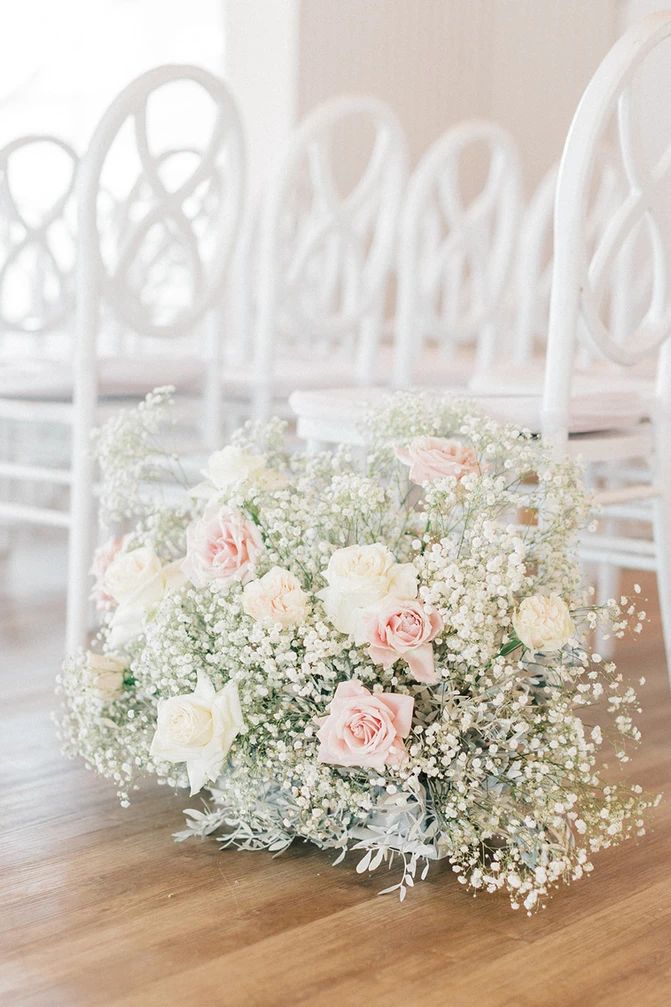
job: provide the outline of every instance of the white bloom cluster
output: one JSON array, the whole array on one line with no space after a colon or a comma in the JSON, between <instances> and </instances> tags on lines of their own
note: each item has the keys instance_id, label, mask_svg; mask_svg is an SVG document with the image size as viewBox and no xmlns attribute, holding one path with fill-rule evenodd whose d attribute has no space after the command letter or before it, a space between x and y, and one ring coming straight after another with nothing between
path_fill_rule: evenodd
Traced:
<instances>
[{"instance_id":1,"label":"white bloom cluster","mask_svg":"<svg viewBox=\"0 0 671 1007\"><path fill-rule=\"evenodd\" d=\"M299 837L344 854L359 851L359 873L400 861L400 898L436 859L447 859L463 885L492 892L506 889L514 908L541 906L552 887L590 871L592 854L643 830L643 813L653 803L640 789L602 780L600 748L608 739L621 762L640 737L634 721L639 701L612 665L591 652L586 641L599 618L621 636L629 620L646 618L624 598L596 611L581 584L574 539L590 512L575 465L554 463L528 432L498 426L467 402L397 395L368 420L369 447L364 458L351 459L345 451L306 456L285 451L282 424L245 429L211 459L188 503L149 511L126 498L124 514L142 514L142 522L107 549L97 569L107 603L95 654L69 657L59 684L64 698L61 728L66 750L116 782L123 802L146 774L171 787L208 788L208 810L189 809L186 836L222 832L222 843L279 851ZM101 435L106 460L121 459L132 419ZM611 728L587 726L582 710L605 699ZM110 509L114 512L120 485L130 494L130 481L117 476ZM134 471L145 465L135 437Z\"/></svg>"}]
</instances>

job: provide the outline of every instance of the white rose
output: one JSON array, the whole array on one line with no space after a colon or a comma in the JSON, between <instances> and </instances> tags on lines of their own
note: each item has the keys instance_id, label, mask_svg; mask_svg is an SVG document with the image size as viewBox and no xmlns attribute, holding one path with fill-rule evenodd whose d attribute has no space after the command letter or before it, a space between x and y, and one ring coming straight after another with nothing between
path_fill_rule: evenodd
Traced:
<instances>
[{"instance_id":1,"label":"white rose","mask_svg":"<svg viewBox=\"0 0 671 1007\"><path fill-rule=\"evenodd\" d=\"M266 471L266 461L264 456L246 452L234 445L229 445L211 455L203 473L206 477L206 481L195 486L191 491L191 496L208 499L237 484L249 480L261 480Z\"/></svg>"},{"instance_id":2,"label":"white rose","mask_svg":"<svg viewBox=\"0 0 671 1007\"><path fill-rule=\"evenodd\" d=\"M192 795L198 792L207 782L216 780L234 740L244 727L237 686L231 681L218 693L207 676L199 671L196 688L193 693L161 700L158 705L157 727L149 752L157 762L185 762Z\"/></svg>"},{"instance_id":3,"label":"white rose","mask_svg":"<svg viewBox=\"0 0 671 1007\"><path fill-rule=\"evenodd\" d=\"M324 603L327 615L335 627L344 633L354 635L363 609L392 594L397 599L415 598L418 592L416 571L412 564L398 564L390 551L383 544L357 545L337 550L332 555L324 575L329 586L317 593Z\"/></svg>"},{"instance_id":4,"label":"white rose","mask_svg":"<svg viewBox=\"0 0 671 1007\"><path fill-rule=\"evenodd\" d=\"M102 586L105 592L109 595L118 603L122 603L152 580L162 567L161 561L154 551L148 547L142 547L126 552L119 552L108 565L102 580Z\"/></svg>"},{"instance_id":5,"label":"white rose","mask_svg":"<svg viewBox=\"0 0 671 1007\"><path fill-rule=\"evenodd\" d=\"M294 574L279 567L274 567L262 577L247 584L243 591L242 605L245 612L257 621L264 621L288 627L298 625L305 620L308 598Z\"/></svg>"},{"instance_id":6,"label":"white rose","mask_svg":"<svg viewBox=\"0 0 671 1007\"><path fill-rule=\"evenodd\" d=\"M123 689L124 672L126 668L125 662L111 655L97 654L88 650L86 657L85 685L89 691L99 699L105 702L109 702L121 697Z\"/></svg>"},{"instance_id":7,"label":"white rose","mask_svg":"<svg viewBox=\"0 0 671 1007\"><path fill-rule=\"evenodd\" d=\"M518 638L530 651L553 652L560 650L571 639L575 636L575 628L568 608L562 598L556 595L534 595L523 600L513 618L513 627Z\"/></svg>"},{"instance_id":8,"label":"white rose","mask_svg":"<svg viewBox=\"0 0 671 1007\"><path fill-rule=\"evenodd\" d=\"M136 591L128 595L115 610L109 624L108 645L113 649L120 648L142 633L147 619L156 609L167 593L180 587L186 582L186 576L182 568L183 560L164 565L159 564L158 568L149 579L142 580Z\"/></svg>"}]
</instances>

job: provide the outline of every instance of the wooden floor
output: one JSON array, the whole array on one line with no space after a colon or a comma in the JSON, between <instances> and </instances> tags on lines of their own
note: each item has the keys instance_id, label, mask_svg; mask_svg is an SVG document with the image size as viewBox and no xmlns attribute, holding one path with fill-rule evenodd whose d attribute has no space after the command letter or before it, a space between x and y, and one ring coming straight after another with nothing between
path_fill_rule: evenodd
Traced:
<instances>
[{"instance_id":1,"label":"wooden floor","mask_svg":"<svg viewBox=\"0 0 671 1007\"><path fill-rule=\"evenodd\" d=\"M380 879L360 879L347 864L331 868L329 855L301 846L274 860L267 854L219 852L214 840L174 845L170 833L181 827L183 799L150 787L129 810L120 809L109 786L60 756L49 717L62 635L61 565L50 555L33 569L33 589L6 570L0 590L1 709L0 754L0 926L2 949L0 1001L3 1005L142 1005L358 1005L434 1004L449 1007L667 1007L671 1001L671 708L659 636L653 626L646 639L623 651L623 664L631 674L646 673L644 742L631 773L670 796L656 813L653 830L643 841L600 856L593 876L560 893L545 911L531 919L511 911L503 897L470 897L447 870L438 869L400 905L394 897L377 897Z\"/></svg>"}]
</instances>

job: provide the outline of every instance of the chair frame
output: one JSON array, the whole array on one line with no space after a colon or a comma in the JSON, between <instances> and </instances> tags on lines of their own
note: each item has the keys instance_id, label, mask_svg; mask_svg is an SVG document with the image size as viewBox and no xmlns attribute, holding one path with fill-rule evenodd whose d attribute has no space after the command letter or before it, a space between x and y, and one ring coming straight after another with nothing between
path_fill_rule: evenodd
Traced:
<instances>
[{"instance_id":1,"label":"chair frame","mask_svg":"<svg viewBox=\"0 0 671 1007\"><path fill-rule=\"evenodd\" d=\"M656 396L646 449L623 457L642 457L652 463L652 476L626 485L597 493L597 501L613 516L642 518L647 503L652 502L653 542L630 536L594 536L584 545L584 557L626 568L656 570L668 666L671 674L671 572L668 561L671 551L671 314L671 244L664 242L661 186L671 173L671 142L650 172L644 171L636 156L630 85L641 65L659 45L671 39L671 13L652 14L630 28L608 53L585 90L568 133L558 175L554 224L554 261L542 417L542 435L560 456L567 448L572 374L580 337L591 350L613 362L629 367L650 356L657 356ZM610 332L599 315L599 300L617 256L631 234L643 221L648 228L652 258L653 287L647 312L627 345L617 330ZM618 141L629 190L602 233L589 262L587 254L585 200L601 139L612 115L617 114ZM610 461L613 456L605 451L600 460Z\"/></svg>"},{"instance_id":2,"label":"chair frame","mask_svg":"<svg viewBox=\"0 0 671 1007\"><path fill-rule=\"evenodd\" d=\"M424 155L409 182L399 229L397 321L393 383L397 388L412 384L412 363L419 355L424 339L423 325L426 313L426 297L422 287L428 285L431 296L446 285L457 303L462 261L469 264L475 302L466 316L448 321L436 319L445 337L454 347L469 340L477 342L476 369L485 369L491 364L500 332L516 247L521 208L521 172L518 152L512 136L503 128L485 120L471 120L454 126L435 142ZM467 147L483 143L487 145L489 153L487 177L484 187L468 205L464 205L458 175L460 161ZM438 199L443 220L435 220L435 229L440 232L447 226L447 233L434 252L430 262L422 261L422 230L425 225L426 211L434 197ZM495 221L493 247L489 228L494 217ZM434 282L428 283L429 272Z\"/></svg>"},{"instance_id":3,"label":"chair frame","mask_svg":"<svg viewBox=\"0 0 671 1007\"><path fill-rule=\"evenodd\" d=\"M74 295L71 279L63 270L51 246L49 233L53 226L64 218L65 213L74 196L79 157L73 147L61 138L50 134L27 134L8 143L0 151L0 198L5 205L3 213L9 226L13 223L19 226L23 233L20 239L9 251L0 268L0 304L7 272L24 249L35 246L51 261L54 273L58 278L61 297L55 311L42 317L37 324L28 324L26 319L8 319L0 306L0 335L5 332L23 333L29 336L48 334L68 320L74 309ZM25 216L12 191L9 176L12 158L20 151L30 146L48 144L57 149L71 161L71 171L65 187L52 204L44 209L41 219L36 223L31 223ZM42 277L36 276L32 280L39 281Z\"/></svg>"},{"instance_id":4,"label":"chair frame","mask_svg":"<svg viewBox=\"0 0 671 1007\"><path fill-rule=\"evenodd\" d=\"M333 340L355 329L359 333L354 353L353 378L362 385L370 380L381 327L387 281L395 247L397 220L407 173L406 139L395 115L385 103L372 97L342 96L323 103L304 119L290 139L289 145L265 191L258 224L258 269L256 319L253 328L253 412L258 416L266 415L271 401L278 314L282 308L287 281L282 252L282 217L286 198L305 159L309 162L311 182L319 203L319 211L291 263L292 281L295 285L315 249L335 235L347 250L343 271L355 279L355 288L349 286L346 311L332 317L308 317L300 320L310 326L310 332ZM343 198L336 191L327 149L333 129L341 122L356 117L369 120L375 130L375 142L369 162L353 190ZM371 212L373 240L367 254L360 245L355 215ZM292 301L294 310L300 301L293 292Z\"/></svg>"},{"instance_id":5,"label":"chair frame","mask_svg":"<svg viewBox=\"0 0 671 1007\"><path fill-rule=\"evenodd\" d=\"M665 246L657 215L661 215L661 181L671 170L671 144L648 177L642 174L629 146L631 105L628 97L620 98L649 53L671 38L671 12L651 15L627 31L606 56L585 90L570 128L560 166L555 203L553 277L544 390L541 403L541 434L558 458L577 456L587 465L619 464L642 458L652 463L652 471L641 468L639 480L599 491L595 499L614 518L652 519L654 540L608 534L592 535L581 544L581 555L589 562L657 572L668 667L671 671L671 499L671 284L671 245ZM579 337L587 340L590 349L616 363L632 366L646 356L657 355L657 392L652 422L631 420L604 432L585 433L570 439L571 387ZM599 316L599 300L617 252L645 217L650 230L653 262L653 287L649 310L634 336L633 350L622 341L620 332L609 333ZM588 263L586 201L601 135L618 103L620 129L624 128L623 157L630 191L603 231ZM375 400L375 392L344 390L294 394L291 401L298 418L298 433L314 447L327 442L361 443L356 426L357 417ZM506 402L505 396L491 400L497 413Z\"/></svg>"},{"instance_id":6,"label":"chair frame","mask_svg":"<svg viewBox=\"0 0 671 1007\"><path fill-rule=\"evenodd\" d=\"M112 102L98 124L80 167L78 198L79 250L78 258L76 336L67 620L67 643L70 650L82 645L86 637L88 610L88 578L91 554L91 531L93 522L95 469L90 447L90 436L96 420L97 400L97 341L102 303L109 303L109 291L123 289L124 272L149 228L167 213L189 230L181 205L200 182L215 170L215 159L223 142L231 143L234 159L230 179L235 195L232 215L223 215L219 222L216 247L210 259L215 265L196 302L170 324L147 326L150 335L177 336L191 330L219 301L241 222L245 173L243 133L237 106L224 82L202 68L189 65L165 65L149 71L131 82ZM217 110L216 123L201 162L191 176L171 193L165 190L147 141L146 106L150 94L172 81L195 81L214 100ZM129 117L135 119L135 137L144 174L159 199L151 213L129 234L117 272L108 275L101 256L97 219L97 198L106 157L116 137ZM208 346L206 400L216 412L220 407L221 334L212 330ZM123 318L136 329L148 331L139 302L123 298Z\"/></svg>"},{"instance_id":7,"label":"chair frame","mask_svg":"<svg viewBox=\"0 0 671 1007\"><path fill-rule=\"evenodd\" d=\"M235 101L223 81L202 68L188 65L168 65L154 68L131 82L111 103L94 132L88 150L79 163L77 182L77 238L75 343L74 348L74 393L72 402L34 402L2 400L2 414L15 418L64 423L72 426L72 460L70 470L21 465L1 465L0 476L70 486L70 508L67 512L8 503L0 506L0 517L69 529L67 613L67 648L73 650L85 644L88 626L90 565L94 511L95 471L89 440L98 416L98 340L102 305L108 306L136 331L156 336L180 336L192 331L205 320L208 325L207 359L203 363L205 386L204 397L210 430L217 429L221 406L221 334L217 316L222 290L238 235L244 198L246 166L242 126ZM183 230L189 226L181 204L201 181L216 170L215 158L224 146L228 153L227 174L230 196L217 219L215 250L208 258L209 271L190 306L168 324L153 325L124 283L127 268L149 228L169 214ZM152 92L173 81L193 81L213 99L216 111L214 128L201 162L189 179L173 191L165 190L147 140L146 103ZM97 215L101 176L108 152L128 117L135 119L135 138L142 169L158 200L149 214L127 233L127 239L115 271L108 272L102 259Z\"/></svg>"}]
</instances>

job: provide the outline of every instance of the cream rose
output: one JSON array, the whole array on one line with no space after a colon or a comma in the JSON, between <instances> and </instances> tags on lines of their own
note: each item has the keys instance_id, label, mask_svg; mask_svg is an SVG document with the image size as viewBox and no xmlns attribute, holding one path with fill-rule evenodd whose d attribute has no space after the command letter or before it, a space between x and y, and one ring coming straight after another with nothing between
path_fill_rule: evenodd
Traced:
<instances>
[{"instance_id":1,"label":"cream rose","mask_svg":"<svg viewBox=\"0 0 671 1007\"><path fill-rule=\"evenodd\" d=\"M113 606L114 600L111 595L106 592L104 585L104 579L110 565L123 549L125 544L125 537L114 537L97 547L94 553L90 573L94 578L95 582L91 597L95 602L97 608L102 611Z\"/></svg>"},{"instance_id":2,"label":"cream rose","mask_svg":"<svg viewBox=\"0 0 671 1007\"><path fill-rule=\"evenodd\" d=\"M204 587L209 584L224 585L233 580L247 581L253 574L255 564L264 547L259 529L238 510L226 507L209 508L201 518L191 523L187 529L187 554L183 566L184 572L196 587Z\"/></svg>"},{"instance_id":3,"label":"cream rose","mask_svg":"<svg viewBox=\"0 0 671 1007\"><path fill-rule=\"evenodd\" d=\"M163 565L159 564L158 568L149 579L142 578L135 592L128 594L115 610L109 624L108 644L112 649L121 648L143 632L147 618L151 616L167 593L180 587L187 581L182 568L182 560Z\"/></svg>"},{"instance_id":4,"label":"cream rose","mask_svg":"<svg viewBox=\"0 0 671 1007\"><path fill-rule=\"evenodd\" d=\"M522 601L512 620L516 636L530 651L551 652L559 651L575 635L575 628L568 608L562 598L556 595L533 595Z\"/></svg>"},{"instance_id":5,"label":"cream rose","mask_svg":"<svg viewBox=\"0 0 671 1007\"><path fill-rule=\"evenodd\" d=\"M279 567L274 567L262 577L247 584L243 591L242 605L245 612L257 621L278 624L286 627L299 625L306 617L308 596L302 589L299 581L293 573Z\"/></svg>"},{"instance_id":6,"label":"cream rose","mask_svg":"<svg viewBox=\"0 0 671 1007\"><path fill-rule=\"evenodd\" d=\"M121 604L152 581L162 568L162 562L151 547L140 547L132 550L118 552L108 565L102 579L102 590L116 602Z\"/></svg>"},{"instance_id":7,"label":"cream rose","mask_svg":"<svg viewBox=\"0 0 671 1007\"><path fill-rule=\"evenodd\" d=\"M114 656L99 654L90 651L86 654L85 685L88 691L103 702L110 702L121 697L123 689L124 672L126 668L125 662Z\"/></svg>"},{"instance_id":8,"label":"cream rose","mask_svg":"<svg viewBox=\"0 0 671 1007\"><path fill-rule=\"evenodd\" d=\"M207 782L216 780L235 738L245 728L236 683L230 682L217 693L208 676L199 671L195 692L162 700L158 703L157 727L150 749L151 757L158 762L185 763L192 795L198 792Z\"/></svg>"},{"instance_id":9,"label":"cream rose","mask_svg":"<svg viewBox=\"0 0 671 1007\"><path fill-rule=\"evenodd\" d=\"M402 599L415 598L417 594L417 574L412 564L398 564L392 553L382 544L352 546L334 551L324 575L329 586L316 594L323 600L328 617L335 627L343 633L354 635L363 610L389 595Z\"/></svg>"},{"instance_id":10,"label":"cream rose","mask_svg":"<svg viewBox=\"0 0 671 1007\"><path fill-rule=\"evenodd\" d=\"M410 469L409 477L412 482L423 485L442 478L452 477L460 481L467 473L480 471L477 456L473 449L457 440L430 436L415 437L406 447L396 446L395 451L396 457Z\"/></svg>"},{"instance_id":11,"label":"cream rose","mask_svg":"<svg viewBox=\"0 0 671 1007\"><path fill-rule=\"evenodd\" d=\"M195 497L206 498L212 497L239 483L262 476L266 469L266 460L264 456L243 451L239 446L229 445L213 453L208 460L207 465L202 474L206 477L206 481L195 486L191 491L191 495Z\"/></svg>"}]
</instances>

